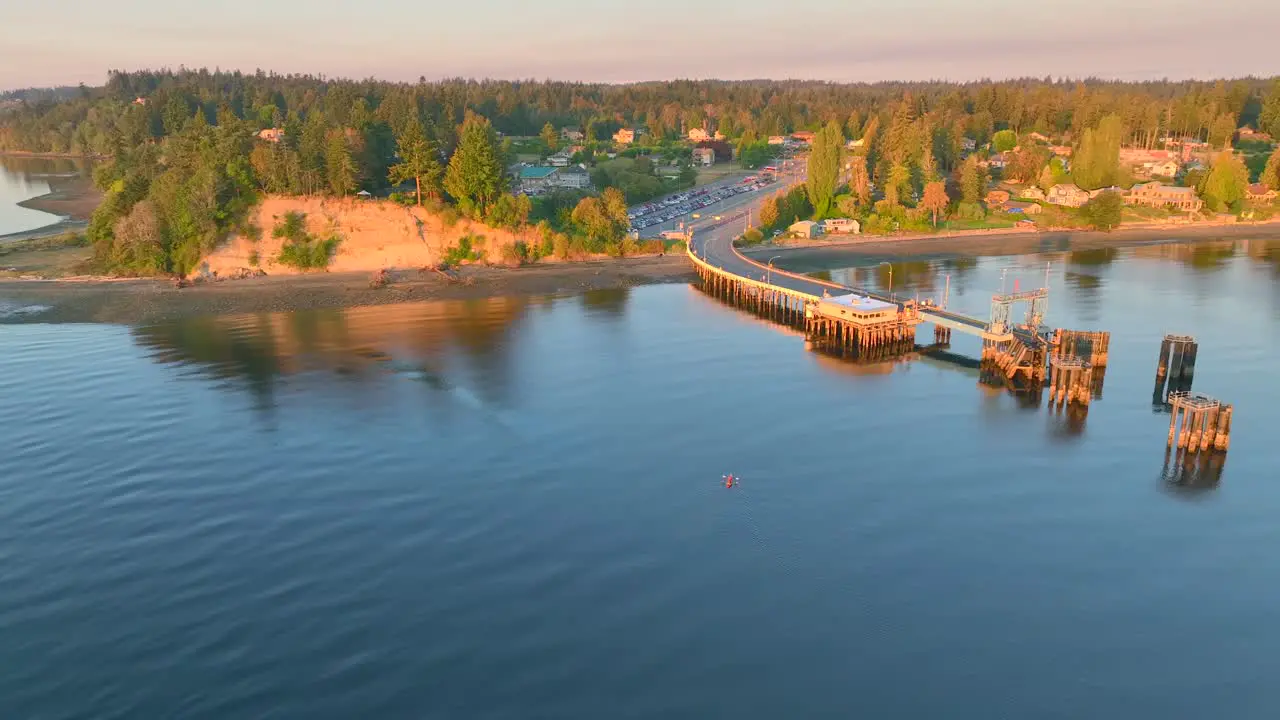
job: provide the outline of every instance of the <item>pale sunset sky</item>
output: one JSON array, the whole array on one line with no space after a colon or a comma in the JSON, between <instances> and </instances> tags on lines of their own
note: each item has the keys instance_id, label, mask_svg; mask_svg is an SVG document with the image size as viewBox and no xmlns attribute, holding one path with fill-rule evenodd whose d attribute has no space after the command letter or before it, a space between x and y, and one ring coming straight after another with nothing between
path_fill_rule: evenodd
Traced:
<instances>
[{"instance_id":1,"label":"pale sunset sky","mask_svg":"<svg viewBox=\"0 0 1280 720\"><path fill-rule=\"evenodd\" d=\"M797 78L848 81L1094 76L1119 79L1206 78L1280 74L1280 0L1077 0L1071 3L994 0L810 0L450 0L213 0L12 0L0 12L0 89L105 82L106 70L188 66L402 80L449 77L542 78L618 82L679 78Z\"/></svg>"}]
</instances>

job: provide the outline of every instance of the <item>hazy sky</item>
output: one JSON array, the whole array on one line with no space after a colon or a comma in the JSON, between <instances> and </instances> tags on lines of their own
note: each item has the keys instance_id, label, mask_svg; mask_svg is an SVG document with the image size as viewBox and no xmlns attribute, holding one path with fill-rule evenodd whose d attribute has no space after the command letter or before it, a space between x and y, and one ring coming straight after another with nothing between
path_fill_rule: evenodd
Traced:
<instances>
[{"instance_id":1,"label":"hazy sky","mask_svg":"<svg viewBox=\"0 0 1280 720\"><path fill-rule=\"evenodd\" d=\"M452 76L620 81L678 78L801 78L843 81L938 78L956 80L1029 76L1096 76L1123 79L1209 77L1280 74L1280 0L1076 0L1070 3L993 0L648 0L346 0L11 0L0 12L0 88L103 82L107 69L201 66L405 80Z\"/></svg>"}]
</instances>

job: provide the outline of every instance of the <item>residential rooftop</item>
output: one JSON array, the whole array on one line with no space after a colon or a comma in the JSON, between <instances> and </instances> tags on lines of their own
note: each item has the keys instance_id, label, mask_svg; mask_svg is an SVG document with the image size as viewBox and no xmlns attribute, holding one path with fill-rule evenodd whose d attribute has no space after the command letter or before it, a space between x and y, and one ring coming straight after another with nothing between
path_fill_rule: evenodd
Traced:
<instances>
[{"instance_id":1,"label":"residential rooftop","mask_svg":"<svg viewBox=\"0 0 1280 720\"><path fill-rule=\"evenodd\" d=\"M868 297L852 293L822 299L826 302L847 307L859 312L869 313L892 309L897 309L895 304L881 301Z\"/></svg>"},{"instance_id":2,"label":"residential rooftop","mask_svg":"<svg viewBox=\"0 0 1280 720\"><path fill-rule=\"evenodd\" d=\"M520 179L540 179L547 178L558 170L559 168L540 166L521 167L520 174Z\"/></svg>"}]
</instances>

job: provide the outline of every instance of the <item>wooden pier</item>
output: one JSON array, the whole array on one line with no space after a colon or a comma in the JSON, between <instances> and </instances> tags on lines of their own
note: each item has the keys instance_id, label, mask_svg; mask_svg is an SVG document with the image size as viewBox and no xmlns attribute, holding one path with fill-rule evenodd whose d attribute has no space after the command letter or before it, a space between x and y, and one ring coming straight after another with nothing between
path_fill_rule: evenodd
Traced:
<instances>
[{"instance_id":1,"label":"wooden pier","mask_svg":"<svg viewBox=\"0 0 1280 720\"><path fill-rule=\"evenodd\" d=\"M843 356L879 360L913 351L915 347L916 327L921 321L915 303L910 301L899 304L883 302L869 297L850 294L833 297L827 297L809 305L806 315L806 331L816 346Z\"/></svg>"},{"instance_id":2,"label":"wooden pier","mask_svg":"<svg viewBox=\"0 0 1280 720\"><path fill-rule=\"evenodd\" d=\"M816 296L730 275L717 272L704 264L695 264L702 290L726 303L783 325L809 330L809 308L820 299Z\"/></svg>"},{"instance_id":3,"label":"wooden pier","mask_svg":"<svg viewBox=\"0 0 1280 720\"><path fill-rule=\"evenodd\" d=\"M838 357L877 361L902 357L916 349L916 329L922 321L934 324L934 347L949 346L953 328L981 338L980 384L1008 388L1036 406L1047 383L1050 407L1066 412L1073 434L1079 434L1091 402L1102 397L1103 378L1109 359L1110 332L1050 329L1042 327L1048 288L1017 292L992 296L991 321L979 320L927 301L903 300L777 269L751 260L734 249L728 237L713 237L698 244L690 237L687 253L694 265L701 290L731 305L804 332L807 345ZM1230 445L1233 407L1206 395L1190 393L1198 347L1191 336L1166 335L1162 343L1156 375L1156 401L1172 411L1167 444L1180 455L1227 451ZM1012 306L1021 302L1029 305L1024 322L1011 321Z\"/></svg>"}]
</instances>

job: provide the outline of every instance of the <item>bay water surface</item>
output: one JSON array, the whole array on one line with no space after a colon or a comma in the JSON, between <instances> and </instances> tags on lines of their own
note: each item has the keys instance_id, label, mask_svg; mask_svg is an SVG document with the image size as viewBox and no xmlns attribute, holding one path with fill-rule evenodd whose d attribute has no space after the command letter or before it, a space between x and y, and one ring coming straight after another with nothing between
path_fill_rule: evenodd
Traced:
<instances>
[{"instance_id":1,"label":"bay water surface","mask_svg":"<svg viewBox=\"0 0 1280 720\"><path fill-rule=\"evenodd\" d=\"M939 295L950 276L950 306L983 315L1000 284L1039 285L1049 264L1049 325L1113 332L1103 393L1082 420L979 385L976 370L930 360L859 366L808 352L800 334L730 309L686 286L189 320L143 327L23 324L0 327L0 718L285 718L1270 717L1279 705L1280 601L1280 503L1279 388L1273 374L1280 337L1279 244L1240 241L894 264L894 293ZM1180 473L1165 464L1168 416L1151 406L1156 355L1164 332L1195 334L1200 344L1194 388L1236 404L1232 446L1220 472ZM889 289L887 269L830 270L831 277ZM955 335L954 350L977 357L978 340Z\"/></svg>"}]
</instances>

